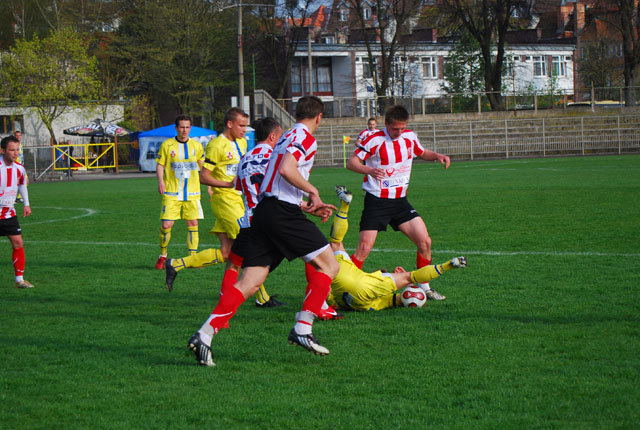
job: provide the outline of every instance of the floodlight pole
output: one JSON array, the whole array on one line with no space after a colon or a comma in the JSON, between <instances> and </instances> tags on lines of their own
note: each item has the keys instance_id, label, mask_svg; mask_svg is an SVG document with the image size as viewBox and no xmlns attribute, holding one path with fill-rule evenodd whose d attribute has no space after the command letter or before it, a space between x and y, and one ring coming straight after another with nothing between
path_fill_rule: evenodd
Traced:
<instances>
[{"instance_id":1,"label":"floodlight pole","mask_svg":"<svg viewBox=\"0 0 640 430\"><path fill-rule=\"evenodd\" d=\"M244 110L244 77L243 58L242 35L242 5L239 0L237 0L238 24L237 32L238 36L237 38L238 60L238 77L239 81L238 94L238 107L242 110Z\"/></svg>"}]
</instances>

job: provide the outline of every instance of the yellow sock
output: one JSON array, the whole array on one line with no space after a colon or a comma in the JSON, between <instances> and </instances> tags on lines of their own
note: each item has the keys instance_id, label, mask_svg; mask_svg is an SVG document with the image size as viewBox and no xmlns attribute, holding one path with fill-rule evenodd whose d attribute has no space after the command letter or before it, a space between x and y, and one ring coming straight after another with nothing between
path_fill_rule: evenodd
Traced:
<instances>
[{"instance_id":1,"label":"yellow sock","mask_svg":"<svg viewBox=\"0 0 640 430\"><path fill-rule=\"evenodd\" d=\"M334 243L338 243L343 242L345 236L348 230L348 218L349 204L343 201L340 209L334 216L330 232L330 242Z\"/></svg>"},{"instance_id":2,"label":"yellow sock","mask_svg":"<svg viewBox=\"0 0 640 430\"><path fill-rule=\"evenodd\" d=\"M197 253L198 243L199 245L199 239L198 226L187 226L187 241L188 251L189 255L193 255Z\"/></svg>"},{"instance_id":3,"label":"yellow sock","mask_svg":"<svg viewBox=\"0 0 640 430\"><path fill-rule=\"evenodd\" d=\"M258 290L255 295L256 301L260 303L260 304L264 304L270 300L270 297L265 288L264 284L261 284Z\"/></svg>"},{"instance_id":4,"label":"yellow sock","mask_svg":"<svg viewBox=\"0 0 640 430\"><path fill-rule=\"evenodd\" d=\"M220 250L213 248L209 248L195 254L185 257L172 260L172 265L176 271L186 268L195 268L211 266L225 261Z\"/></svg>"},{"instance_id":5,"label":"yellow sock","mask_svg":"<svg viewBox=\"0 0 640 430\"><path fill-rule=\"evenodd\" d=\"M426 283L442 275L444 272L452 269L451 261L442 264L436 265L432 265L426 266L411 272L410 279L414 284L421 283Z\"/></svg>"},{"instance_id":6,"label":"yellow sock","mask_svg":"<svg viewBox=\"0 0 640 430\"><path fill-rule=\"evenodd\" d=\"M167 252L167 248L171 238L171 228L165 229L161 227L159 235L159 242L161 250L161 255L165 256L168 255Z\"/></svg>"}]
</instances>

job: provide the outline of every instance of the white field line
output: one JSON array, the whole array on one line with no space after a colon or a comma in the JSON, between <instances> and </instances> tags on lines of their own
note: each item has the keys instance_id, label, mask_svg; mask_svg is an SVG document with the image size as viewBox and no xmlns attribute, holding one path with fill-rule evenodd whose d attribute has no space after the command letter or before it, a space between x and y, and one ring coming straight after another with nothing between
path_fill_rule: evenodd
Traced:
<instances>
[{"instance_id":1,"label":"white field line","mask_svg":"<svg viewBox=\"0 0 640 430\"><path fill-rule=\"evenodd\" d=\"M20 222L21 226L27 226L41 224L45 224L61 222L69 221L89 216L95 215L98 211L94 209L86 208L80 208L58 207L45 207L37 206L31 208L35 210L42 209L51 209L63 211L82 211L83 213L73 216L54 219L45 220L32 222Z\"/></svg>"},{"instance_id":2,"label":"white field line","mask_svg":"<svg viewBox=\"0 0 640 430\"><path fill-rule=\"evenodd\" d=\"M640 253L599 252L595 251L511 251L485 250L445 250L435 249L431 252L454 255L476 255L499 256L516 256L520 255L529 256L593 256L616 257L640 257ZM130 246L158 247L158 243L142 242L124 242L118 241L108 242L104 241L100 242L90 241L54 241L24 240L25 243L37 245L41 244L46 245L56 244L58 245L81 246L117 246L115 247ZM382 249L374 248L371 252L390 253L416 253L415 248L407 249ZM200 243L199 247L201 250L212 247L217 248L218 244L212 244ZM180 243L170 247L176 247L185 244ZM356 250L347 248L350 252Z\"/></svg>"}]
</instances>

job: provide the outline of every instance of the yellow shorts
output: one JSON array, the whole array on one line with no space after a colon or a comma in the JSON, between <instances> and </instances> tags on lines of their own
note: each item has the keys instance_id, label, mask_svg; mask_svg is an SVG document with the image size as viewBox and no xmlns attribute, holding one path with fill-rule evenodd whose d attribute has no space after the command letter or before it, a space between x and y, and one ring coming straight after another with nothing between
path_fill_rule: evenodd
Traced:
<instances>
[{"instance_id":1,"label":"yellow shorts","mask_svg":"<svg viewBox=\"0 0 640 430\"><path fill-rule=\"evenodd\" d=\"M242 196L230 194L221 197L216 195L211 197L211 208L216 220L214 227L210 231L210 233L225 233L229 239L235 239L239 232L244 220L245 210Z\"/></svg>"},{"instance_id":2,"label":"yellow shorts","mask_svg":"<svg viewBox=\"0 0 640 430\"><path fill-rule=\"evenodd\" d=\"M347 255L337 252L335 257L339 264L340 269L337 275L332 282L331 287L331 292L327 300L330 305L336 305L344 308L362 311L367 310L378 310L393 307L393 298L397 288L395 282L391 276L388 276L380 271L369 273L363 271L354 264Z\"/></svg>"},{"instance_id":3,"label":"yellow shorts","mask_svg":"<svg viewBox=\"0 0 640 430\"><path fill-rule=\"evenodd\" d=\"M203 219L203 213L200 200L181 201L163 196L160 219L165 220L174 221L180 219L190 220Z\"/></svg>"}]
</instances>

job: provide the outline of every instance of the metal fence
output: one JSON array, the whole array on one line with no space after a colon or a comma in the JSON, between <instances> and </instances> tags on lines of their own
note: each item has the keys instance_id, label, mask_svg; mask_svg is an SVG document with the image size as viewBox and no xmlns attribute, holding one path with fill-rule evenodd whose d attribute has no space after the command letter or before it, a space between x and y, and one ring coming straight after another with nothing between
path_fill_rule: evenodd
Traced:
<instances>
[{"instance_id":1,"label":"metal fence","mask_svg":"<svg viewBox=\"0 0 640 430\"><path fill-rule=\"evenodd\" d=\"M537 157L565 155L640 153L640 115L611 115L609 116L554 117L519 119L474 120L464 121L441 121L410 124L410 128L417 134L424 147L450 156L455 159L470 160L490 158ZM319 145L315 165L330 166L343 165L345 156L348 158L353 152L355 139L364 126L329 126L320 126L315 135ZM343 144L343 136L351 136L351 143Z\"/></svg>"},{"instance_id":2,"label":"metal fence","mask_svg":"<svg viewBox=\"0 0 640 430\"><path fill-rule=\"evenodd\" d=\"M567 110L579 106L584 106L594 108L598 106L621 107L625 106L624 93L625 87L597 87L593 88L580 88L573 90L558 90L523 92L514 93L506 91L502 93L505 111L517 111L526 110L533 111L551 109ZM401 104L413 115L452 113L480 113L492 111L486 92L475 93L431 94L419 96L391 96L386 98L394 104ZM379 114L378 108L383 101L373 95L368 98L344 97L333 97L331 101L325 101L325 109L324 116L328 118L357 117L370 117ZM295 102L291 99L278 99L276 103L283 109L293 115L295 110ZM630 87L635 101L640 101L640 87Z\"/></svg>"}]
</instances>

